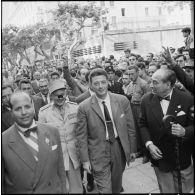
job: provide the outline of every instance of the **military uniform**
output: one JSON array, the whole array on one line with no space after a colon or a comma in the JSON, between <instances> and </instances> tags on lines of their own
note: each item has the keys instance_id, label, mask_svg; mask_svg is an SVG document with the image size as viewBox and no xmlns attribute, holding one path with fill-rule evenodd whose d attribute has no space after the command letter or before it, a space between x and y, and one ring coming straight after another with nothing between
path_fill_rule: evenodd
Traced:
<instances>
[{"instance_id":1,"label":"military uniform","mask_svg":"<svg viewBox=\"0 0 195 195\"><path fill-rule=\"evenodd\" d=\"M81 179L80 170L80 162L77 154L77 150L76 146L77 142L75 132L75 125L77 121L77 111L78 107L77 103L66 101L60 110L57 106L55 106L54 102L51 103L46 105L40 109L39 114L39 122L46 123L47 123L56 127L59 131L61 142L63 155L64 163L65 170L67 174L67 178L69 183L69 192L72 193L82 193L83 191L82 183Z\"/></svg>"}]
</instances>

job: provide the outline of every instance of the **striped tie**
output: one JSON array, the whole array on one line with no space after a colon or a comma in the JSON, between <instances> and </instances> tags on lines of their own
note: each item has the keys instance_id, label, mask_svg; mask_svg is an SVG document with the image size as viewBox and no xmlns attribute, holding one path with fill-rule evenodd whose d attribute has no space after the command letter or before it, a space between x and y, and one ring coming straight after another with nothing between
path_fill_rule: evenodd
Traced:
<instances>
[{"instance_id":1,"label":"striped tie","mask_svg":"<svg viewBox=\"0 0 195 195\"><path fill-rule=\"evenodd\" d=\"M38 160L38 150L39 152L38 147L38 139L37 134L34 133L34 134L31 132L35 132L37 131L37 127L35 127L30 129L29 129L23 133L25 137L29 138L28 139L28 142L25 142L28 144L29 148L33 155L36 160L37 162Z\"/></svg>"}]
</instances>

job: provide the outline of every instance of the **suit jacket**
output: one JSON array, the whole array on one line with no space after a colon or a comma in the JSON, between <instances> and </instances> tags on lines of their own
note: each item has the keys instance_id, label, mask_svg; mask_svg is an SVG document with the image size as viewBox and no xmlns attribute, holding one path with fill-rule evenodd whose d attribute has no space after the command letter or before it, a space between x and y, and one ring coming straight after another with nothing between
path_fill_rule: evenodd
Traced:
<instances>
[{"instance_id":1,"label":"suit jacket","mask_svg":"<svg viewBox=\"0 0 195 195\"><path fill-rule=\"evenodd\" d=\"M78 115L78 119L76 125L76 131L78 142L78 152L82 163L90 160L93 171L102 171L107 164L106 152L105 154L106 146L106 129L104 117L95 95L92 95L91 97L85 100L79 104ZM130 157L130 153L136 152L136 139L134 121L133 122L132 111L128 99L124 96L116 94L109 93L110 97L111 107L113 115L113 118L122 147L126 158L126 161L129 165Z\"/></svg>"},{"instance_id":2,"label":"suit jacket","mask_svg":"<svg viewBox=\"0 0 195 195\"><path fill-rule=\"evenodd\" d=\"M12 115L12 112L7 109L6 107L2 106L2 113L1 117L2 115L1 122L1 132L3 132L9 128L9 127L13 125L15 121Z\"/></svg>"},{"instance_id":3,"label":"suit jacket","mask_svg":"<svg viewBox=\"0 0 195 195\"><path fill-rule=\"evenodd\" d=\"M176 165L175 138L168 129L165 128L162 122L163 116L162 108L161 107L160 102L157 96L151 93L147 93L143 98L141 104L140 128L140 132L144 143L148 141L152 141L161 150L163 154L163 158L159 160L155 160L151 158L151 162L162 170L167 171L176 170ZM191 163L191 155L190 151L193 135L194 133L193 120L191 119L189 114L190 108L193 104L193 97L177 89L173 89L172 97L171 98L167 112L167 115L172 115L176 117L176 123L178 123L185 128L185 137L180 140L179 152L181 169L187 168ZM181 111L182 111L186 114L179 116L176 115Z\"/></svg>"},{"instance_id":4,"label":"suit jacket","mask_svg":"<svg viewBox=\"0 0 195 195\"><path fill-rule=\"evenodd\" d=\"M39 109L45 105L45 104L42 98L39 97L35 95L33 96L32 97L32 98L35 110L35 116L34 118L37 122L38 120Z\"/></svg>"},{"instance_id":5,"label":"suit jacket","mask_svg":"<svg viewBox=\"0 0 195 195\"><path fill-rule=\"evenodd\" d=\"M31 83L33 90L35 93L36 94L40 92L39 89L39 88L36 81L34 79Z\"/></svg>"},{"instance_id":6,"label":"suit jacket","mask_svg":"<svg viewBox=\"0 0 195 195\"><path fill-rule=\"evenodd\" d=\"M2 179L3 193L18 193L22 194L39 193L66 193L66 186L64 166L62 152L61 144L59 134L57 129L51 126L39 123L38 124L38 146L39 144L38 163L34 158L27 145L23 139L18 132L17 127L14 123L8 130L3 133L2 138ZM53 145L57 145L57 149L52 149ZM49 144L46 143L46 139L50 140Z\"/></svg>"},{"instance_id":7,"label":"suit jacket","mask_svg":"<svg viewBox=\"0 0 195 195\"><path fill-rule=\"evenodd\" d=\"M114 80L114 85L110 85L109 83L108 88L108 89L110 92L119 94L124 95L123 86L123 84L119 82L115 81Z\"/></svg>"},{"instance_id":8,"label":"suit jacket","mask_svg":"<svg viewBox=\"0 0 195 195\"><path fill-rule=\"evenodd\" d=\"M41 94L41 92L37 93L36 96L40 97L42 99L44 103L43 107L44 106L46 105L46 103L43 98ZM50 101L51 103L51 99L50 97Z\"/></svg>"}]
</instances>

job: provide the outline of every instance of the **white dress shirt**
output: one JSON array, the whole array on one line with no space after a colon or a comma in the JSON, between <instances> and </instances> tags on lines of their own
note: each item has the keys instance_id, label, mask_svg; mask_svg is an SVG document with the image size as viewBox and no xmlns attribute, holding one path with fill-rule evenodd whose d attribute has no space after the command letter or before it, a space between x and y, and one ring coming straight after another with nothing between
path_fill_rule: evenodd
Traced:
<instances>
[{"instance_id":1,"label":"white dress shirt","mask_svg":"<svg viewBox=\"0 0 195 195\"><path fill-rule=\"evenodd\" d=\"M32 142L32 141L29 137L25 137L23 133L22 132L24 132L29 129L37 126L36 122L35 121L34 119L33 122L31 126L27 128L24 128L20 126L16 123L16 125L21 131L21 132L19 131L18 131L22 138L27 144L32 146L36 151L40 151L38 149L38 145L34 144L34 142ZM31 130L30 135L36 138L37 140L38 138L38 136L36 132L32 132ZM36 157L34 158L37 160L38 160Z\"/></svg>"},{"instance_id":2,"label":"white dress shirt","mask_svg":"<svg viewBox=\"0 0 195 195\"><path fill-rule=\"evenodd\" d=\"M99 98L95 95L98 101L98 103L103 114L103 115L105 119L104 112L104 107L102 103L104 101L106 106L107 106L109 112L113 125L114 132L115 136L115 138L118 137L118 136L115 124L113 118L111 107L110 101L110 97L108 93L106 97L104 100ZM109 138L107 127L106 122L105 120L106 132L106 140L110 139Z\"/></svg>"}]
</instances>

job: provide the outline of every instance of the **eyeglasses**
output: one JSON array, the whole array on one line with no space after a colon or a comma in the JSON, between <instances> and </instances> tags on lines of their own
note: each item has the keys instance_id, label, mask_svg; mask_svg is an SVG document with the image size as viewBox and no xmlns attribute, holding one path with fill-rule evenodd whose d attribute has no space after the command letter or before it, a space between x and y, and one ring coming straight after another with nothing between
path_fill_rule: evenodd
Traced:
<instances>
[{"instance_id":1,"label":"eyeglasses","mask_svg":"<svg viewBox=\"0 0 195 195\"><path fill-rule=\"evenodd\" d=\"M137 59L129 59L129 61L135 61Z\"/></svg>"}]
</instances>

